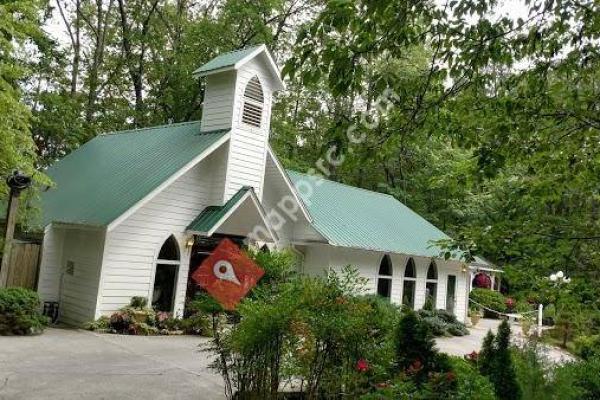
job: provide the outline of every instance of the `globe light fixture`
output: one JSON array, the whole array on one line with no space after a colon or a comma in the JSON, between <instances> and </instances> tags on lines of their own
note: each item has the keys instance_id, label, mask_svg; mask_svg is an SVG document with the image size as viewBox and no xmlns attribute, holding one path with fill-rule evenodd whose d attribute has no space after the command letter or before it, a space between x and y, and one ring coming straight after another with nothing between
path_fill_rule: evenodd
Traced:
<instances>
[{"instance_id":1,"label":"globe light fixture","mask_svg":"<svg viewBox=\"0 0 600 400\"><path fill-rule=\"evenodd\" d=\"M564 278L564 274L563 271L559 271L556 273L556 277L559 279L560 279Z\"/></svg>"},{"instance_id":2,"label":"globe light fixture","mask_svg":"<svg viewBox=\"0 0 600 400\"><path fill-rule=\"evenodd\" d=\"M552 282L556 282L558 278L557 275L558 274L552 274L550 275L550 279Z\"/></svg>"}]
</instances>

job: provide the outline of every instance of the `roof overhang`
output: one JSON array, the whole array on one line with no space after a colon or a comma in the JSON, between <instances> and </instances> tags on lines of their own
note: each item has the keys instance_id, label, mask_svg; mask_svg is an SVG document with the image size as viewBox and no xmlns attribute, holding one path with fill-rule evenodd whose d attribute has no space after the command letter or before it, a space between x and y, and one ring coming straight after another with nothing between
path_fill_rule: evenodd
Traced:
<instances>
[{"instance_id":1,"label":"roof overhang","mask_svg":"<svg viewBox=\"0 0 600 400\"><path fill-rule=\"evenodd\" d=\"M202 77L233 70L238 70L249 61L262 54L265 58L273 77L275 91L285 89L285 84L281 78L281 75L279 69L266 45L262 44L245 56L233 64L214 69L203 71L194 71L194 77Z\"/></svg>"},{"instance_id":2,"label":"roof overhang","mask_svg":"<svg viewBox=\"0 0 600 400\"><path fill-rule=\"evenodd\" d=\"M278 236L271 227L265 212L256 195L253 189L248 187L244 187L222 206L211 206L204 209L185 230L189 233L201 235L209 237L216 233L235 235L249 237L253 240L278 243Z\"/></svg>"}]
</instances>

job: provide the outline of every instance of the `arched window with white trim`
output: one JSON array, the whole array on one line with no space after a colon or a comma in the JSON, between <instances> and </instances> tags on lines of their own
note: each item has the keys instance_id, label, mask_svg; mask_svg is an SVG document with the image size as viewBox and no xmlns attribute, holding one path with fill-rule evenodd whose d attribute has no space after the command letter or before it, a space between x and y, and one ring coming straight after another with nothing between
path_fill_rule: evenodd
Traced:
<instances>
[{"instance_id":1,"label":"arched window with white trim","mask_svg":"<svg viewBox=\"0 0 600 400\"><path fill-rule=\"evenodd\" d=\"M414 309L415 298L416 288L416 269L414 261L412 258L409 258L406 264L404 274L403 283L402 304L410 309Z\"/></svg>"},{"instance_id":2,"label":"arched window with white trim","mask_svg":"<svg viewBox=\"0 0 600 400\"><path fill-rule=\"evenodd\" d=\"M258 77L254 76L248 83L244 91L244 100L242 112L242 122L255 127L260 127L262 122L262 117L264 105L264 95L261 83Z\"/></svg>"},{"instance_id":3,"label":"arched window with white trim","mask_svg":"<svg viewBox=\"0 0 600 400\"><path fill-rule=\"evenodd\" d=\"M176 292L176 288L179 269L181 263L179 246L175 238L172 234L166 240L161 247L156 260L156 266L152 296L152 306L155 310L160 311L173 312Z\"/></svg>"},{"instance_id":4,"label":"arched window with white trim","mask_svg":"<svg viewBox=\"0 0 600 400\"><path fill-rule=\"evenodd\" d=\"M438 270L436 264L432 259L428 268L426 279L426 294L425 307L434 310L437 308L437 299L438 277Z\"/></svg>"},{"instance_id":5,"label":"arched window with white trim","mask_svg":"<svg viewBox=\"0 0 600 400\"><path fill-rule=\"evenodd\" d=\"M377 293L378 295L389 299L391 297L392 281L393 269L390 257L386 253L381 260L378 272L377 287Z\"/></svg>"}]
</instances>

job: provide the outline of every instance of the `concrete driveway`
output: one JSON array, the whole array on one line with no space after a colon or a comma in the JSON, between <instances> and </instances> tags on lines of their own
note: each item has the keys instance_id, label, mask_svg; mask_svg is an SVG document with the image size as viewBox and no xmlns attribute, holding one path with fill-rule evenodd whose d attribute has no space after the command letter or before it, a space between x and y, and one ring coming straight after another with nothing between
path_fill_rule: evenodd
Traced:
<instances>
[{"instance_id":1,"label":"concrete driveway","mask_svg":"<svg viewBox=\"0 0 600 400\"><path fill-rule=\"evenodd\" d=\"M207 343L208 339L190 336L148 337L99 334L80 330L49 328L43 335L28 337L0 337L0 400L24 399L29 400L42 399L46 400L95 399L144 399L188 399L203 400L224 399L222 378L207 368L211 361L210 354L199 351L199 346Z\"/></svg>"}]
</instances>

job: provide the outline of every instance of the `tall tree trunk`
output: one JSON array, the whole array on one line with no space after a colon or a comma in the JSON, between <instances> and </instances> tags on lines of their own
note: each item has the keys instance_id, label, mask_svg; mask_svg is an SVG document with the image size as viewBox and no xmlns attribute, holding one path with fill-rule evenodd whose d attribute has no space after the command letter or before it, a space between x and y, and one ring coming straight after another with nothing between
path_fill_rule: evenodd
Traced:
<instances>
[{"instance_id":1,"label":"tall tree trunk","mask_svg":"<svg viewBox=\"0 0 600 400\"><path fill-rule=\"evenodd\" d=\"M140 46L139 55L134 53L132 41L132 31L130 23L127 17L127 11L123 0L118 0L120 19L122 34L122 47L124 52L125 60L133 87L135 99L135 106L134 125L137 127L144 125L145 115L145 111L143 95L143 81L145 62L145 54L147 47L147 38L151 19L158 6L158 0L154 0L151 5L150 9L141 24L140 38L139 36Z\"/></svg>"}]
</instances>

